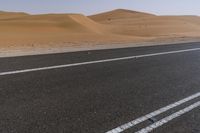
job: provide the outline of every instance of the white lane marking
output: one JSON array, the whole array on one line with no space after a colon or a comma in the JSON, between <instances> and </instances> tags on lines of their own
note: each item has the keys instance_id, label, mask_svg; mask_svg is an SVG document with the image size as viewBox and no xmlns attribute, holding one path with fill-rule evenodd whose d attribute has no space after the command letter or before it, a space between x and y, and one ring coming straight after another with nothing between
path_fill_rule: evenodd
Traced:
<instances>
[{"instance_id":1,"label":"white lane marking","mask_svg":"<svg viewBox=\"0 0 200 133\"><path fill-rule=\"evenodd\" d=\"M62 68L77 66L92 64L107 62L112 62L114 61L125 60L139 58L149 57L153 56L164 55L178 53L180 53L192 51L196 51L200 50L200 48L192 48L194 49L189 49L173 51L164 52L148 54L132 56L118 58L108 59L93 61L84 62L80 63L67 64L61 65L52 66L44 67L29 69L20 70L5 72L1 72L0 75L1 76L14 74L30 72L46 70Z\"/></svg>"},{"instance_id":2,"label":"white lane marking","mask_svg":"<svg viewBox=\"0 0 200 133\"><path fill-rule=\"evenodd\" d=\"M138 118L127 123L115 128L111 130L106 132L107 133L120 133L134 126L147 120L150 118L152 118L171 109L176 107L180 105L196 98L200 96L200 92L197 93L192 95L177 102L171 104L165 107L159 109L144 116Z\"/></svg>"},{"instance_id":3,"label":"white lane marking","mask_svg":"<svg viewBox=\"0 0 200 133\"><path fill-rule=\"evenodd\" d=\"M173 115L168 116L153 124L145 128L141 129L142 130L135 132L138 133L148 133L161 126L176 118L181 116L186 113L191 111L196 108L200 107L200 101L197 102L177 112L172 114Z\"/></svg>"}]
</instances>

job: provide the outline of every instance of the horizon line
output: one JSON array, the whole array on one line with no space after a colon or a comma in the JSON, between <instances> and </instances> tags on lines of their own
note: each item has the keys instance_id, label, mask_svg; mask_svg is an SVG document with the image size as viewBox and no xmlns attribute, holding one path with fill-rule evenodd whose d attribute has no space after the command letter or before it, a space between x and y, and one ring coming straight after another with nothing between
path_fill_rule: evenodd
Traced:
<instances>
[{"instance_id":1,"label":"horizon line","mask_svg":"<svg viewBox=\"0 0 200 133\"><path fill-rule=\"evenodd\" d=\"M144 13L150 14L158 16L198 16L199 18L199 15L193 14L163 14L155 13L144 11L138 10L134 10L126 8L114 8L110 10L99 11L92 14L87 14L79 12L48 12L44 13L46 12L42 13L43 12L39 13L33 13L26 11L18 11L4 10L0 10L0 12L15 13L24 13L30 15L39 15L52 14L56 14L54 15L59 14L78 14L86 16L90 16L99 14L108 12L118 10L124 10L131 11L135 12Z\"/></svg>"}]
</instances>

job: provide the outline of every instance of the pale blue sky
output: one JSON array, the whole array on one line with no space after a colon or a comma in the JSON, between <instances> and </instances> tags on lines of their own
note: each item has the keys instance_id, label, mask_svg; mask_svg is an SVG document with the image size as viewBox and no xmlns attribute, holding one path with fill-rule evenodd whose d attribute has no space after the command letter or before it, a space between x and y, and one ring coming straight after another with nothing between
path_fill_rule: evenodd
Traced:
<instances>
[{"instance_id":1,"label":"pale blue sky","mask_svg":"<svg viewBox=\"0 0 200 133\"><path fill-rule=\"evenodd\" d=\"M86 15L94 14L99 12L106 11L118 8L130 9L132 10L143 11L153 13L160 15L199 15L200 17L200 0L0 0L0 10L7 11L19 11L31 13L35 14L42 13L82 13Z\"/></svg>"}]
</instances>

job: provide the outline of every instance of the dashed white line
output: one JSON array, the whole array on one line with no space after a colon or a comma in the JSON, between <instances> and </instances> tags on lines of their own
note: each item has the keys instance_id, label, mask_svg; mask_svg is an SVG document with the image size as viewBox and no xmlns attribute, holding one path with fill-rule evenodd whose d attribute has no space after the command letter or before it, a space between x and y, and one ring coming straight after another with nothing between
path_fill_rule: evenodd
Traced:
<instances>
[{"instance_id":1,"label":"dashed white line","mask_svg":"<svg viewBox=\"0 0 200 133\"><path fill-rule=\"evenodd\" d=\"M166 117L147 127L142 129L141 130L136 132L137 133L148 133L161 126L178 117L179 117L184 114L191 111L196 108L199 107L200 107L200 101L197 102L177 112L172 114L172 115Z\"/></svg>"},{"instance_id":2,"label":"dashed white line","mask_svg":"<svg viewBox=\"0 0 200 133\"><path fill-rule=\"evenodd\" d=\"M37 71L48 70L62 68L77 66L93 64L107 62L112 62L114 61L125 60L139 58L149 57L154 56L163 55L179 53L187 52L192 51L196 51L200 50L200 48L192 48L194 49L189 49L173 51L163 52L148 54L132 56L118 58L108 59L93 61L84 62L78 63L68 64L52 66L44 67L29 69L19 70L6 72L2 72L1 71L0 76L10 75L13 74L24 73Z\"/></svg>"},{"instance_id":3,"label":"dashed white line","mask_svg":"<svg viewBox=\"0 0 200 133\"><path fill-rule=\"evenodd\" d=\"M127 123L115 128L111 130L106 132L107 133L120 133L128 129L133 127L138 124L156 116L167 111L180 105L196 98L200 96L200 92L197 93L192 95L177 102L171 104L165 107L159 109L144 116L138 118Z\"/></svg>"}]
</instances>

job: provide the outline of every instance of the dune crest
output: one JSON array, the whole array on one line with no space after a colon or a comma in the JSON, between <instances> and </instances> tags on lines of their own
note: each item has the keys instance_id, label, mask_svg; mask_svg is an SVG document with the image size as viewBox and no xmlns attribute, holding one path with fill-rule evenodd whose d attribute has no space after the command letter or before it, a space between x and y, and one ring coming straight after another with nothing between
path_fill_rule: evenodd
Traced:
<instances>
[{"instance_id":1,"label":"dune crest","mask_svg":"<svg viewBox=\"0 0 200 133\"><path fill-rule=\"evenodd\" d=\"M93 32L97 33L98 34L102 34L105 30L105 29L102 24L97 23L94 21L83 15L78 15L80 16L74 15L69 15L70 18L81 25Z\"/></svg>"},{"instance_id":2,"label":"dune crest","mask_svg":"<svg viewBox=\"0 0 200 133\"><path fill-rule=\"evenodd\" d=\"M140 12L134 11L122 9L117 9L112 11L111 11L98 14L89 16L90 19L91 17L91 19L101 23L109 23L115 20L124 19L128 18L137 19L145 17L151 17L156 15Z\"/></svg>"},{"instance_id":3,"label":"dune crest","mask_svg":"<svg viewBox=\"0 0 200 133\"><path fill-rule=\"evenodd\" d=\"M155 15L126 10L113 10L113 11L102 13L95 15L90 16L88 17L95 21L100 23L105 24L112 26L111 31L116 34L127 35L131 36L154 37L170 36L181 35L189 35L200 32L200 25L199 27L200 21L200 17L196 16L157 16Z\"/></svg>"}]
</instances>

